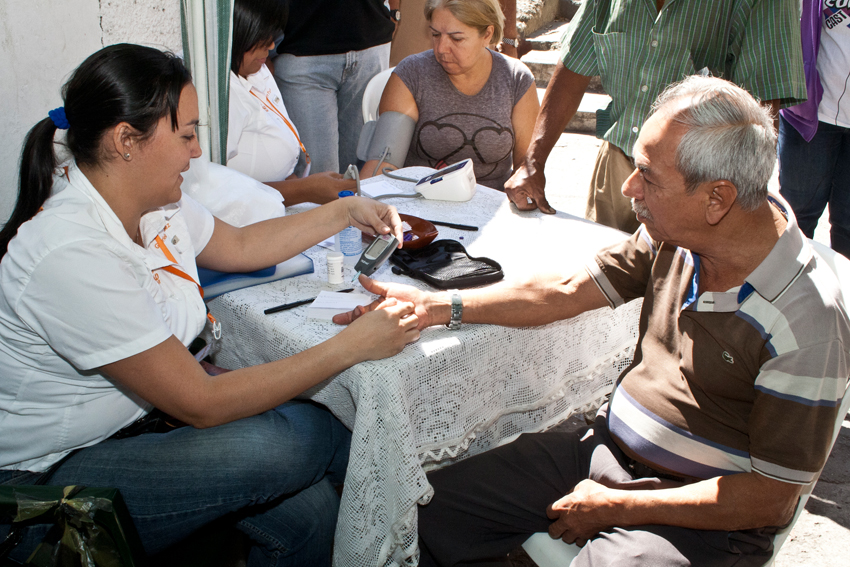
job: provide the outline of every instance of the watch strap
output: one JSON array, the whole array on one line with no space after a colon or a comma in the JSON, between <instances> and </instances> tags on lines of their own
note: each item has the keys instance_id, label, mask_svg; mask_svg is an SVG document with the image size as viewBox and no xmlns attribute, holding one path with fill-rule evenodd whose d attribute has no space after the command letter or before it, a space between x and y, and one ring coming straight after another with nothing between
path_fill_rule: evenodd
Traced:
<instances>
[{"instance_id":1,"label":"watch strap","mask_svg":"<svg viewBox=\"0 0 850 567\"><path fill-rule=\"evenodd\" d=\"M463 309L462 296L457 292L451 292L451 317L447 327L451 330L457 330L461 328L461 324Z\"/></svg>"},{"instance_id":2,"label":"watch strap","mask_svg":"<svg viewBox=\"0 0 850 567\"><path fill-rule=\"evenodd\" d=\"M517 47L519 42L517 38L511 38L503 37L501 41L501 42L514 47Z\"/></svg>"}]
</instances>

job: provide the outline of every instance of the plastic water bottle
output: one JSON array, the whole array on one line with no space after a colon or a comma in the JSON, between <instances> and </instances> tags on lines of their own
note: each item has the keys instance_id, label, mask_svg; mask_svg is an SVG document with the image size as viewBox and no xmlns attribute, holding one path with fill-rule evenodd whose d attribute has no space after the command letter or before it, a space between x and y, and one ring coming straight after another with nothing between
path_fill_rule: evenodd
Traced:
<instances>
[{"instance_id":1,"label":"plastic water bottle","mask_svg":"<svg viewBox=\"0 0 850 567\"><path fill-rule=\"evenodd\" d=\"M354 266L362 253L362 240L361 231L353 226L350 226L339 232L335 239L335 243L338 251L342 253L344 257L344 264L347 266ZM353 191L343 191L338 194L340 198L354 196Z\"/></svg>"}]
</instances>

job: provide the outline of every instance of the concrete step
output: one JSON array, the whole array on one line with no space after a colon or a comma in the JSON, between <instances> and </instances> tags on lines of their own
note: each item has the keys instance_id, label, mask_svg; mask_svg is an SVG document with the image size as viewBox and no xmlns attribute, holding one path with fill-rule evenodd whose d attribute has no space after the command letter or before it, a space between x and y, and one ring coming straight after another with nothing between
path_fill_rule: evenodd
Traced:
<instances>
[{"instance_id":1,"label":"concrete step","mask_svg":"<svg viewBox=\"0 0 850 567\"><path fill-rule=\"evenodd\" d=\"M546 88L556 65L559 60L560 53L558 50L542 51L535 50L527 53L521 59L529 68L535 77L537 87L542 88ZM599 94L605 94L600 78L595 75L591 80L586 90L587 92Z\"/></svg>"},{"instance_id":2,"label":"concrete step","mask_svg":"<svg viewBox=\"0 0 850 567\"><path fill-rule=\"evenodd\" d=\"M560 40L569 25L569 20L563 19L556 19L546 24L534 32L524 37L532 50L543 51L560 50L561 45Z\"/></svg>"},{"instance_id":3,"label":"concrete step","mask_svg":"<svg viewBox=\"0 0 850 567\"><path fill-rule=\"evenodd\" d=\"M534 74L539 97L541 99L559 59L562 37L569 25L569 20L575 13L579 5L572 0L559 0L557 16L541 23L542 17L535 20L535 29L521 34L531 46L532 51L525 54L521 59ZM595 133L596 121L596 111L607 106L611 99L605 94L599 77L592 77L577 113L567 126L565 131L574 132ZM552 9L548 5L549 0L518 0L518 14L529 13L551 13Z\"/></svg>"},{"instance_id":4,"label":"concrete step","mask_svg":"<svg viewBox=\"0 0 850 567\"><path fill-rule=\"evenodd\" d=\"M521 37L527 37L545 25L559 16L562 0L517 0L516 6L517 16L517 29Z\"/></svg>"},{"instance_id":5,"label":"concrete step","mask_svg":"<svg viewBox=\"0 0 850 567\"><path fill-rule=\"evenodd\" d=\"M564 132L577 132L595 134L596 130L596 111L607 107L611 100L610 96L603 94L586 92L574 116L565 128ZM545 93L545 89L541 88L537 88L538 98L542 104L543 97Z\"/></svg>"}]
</instances>

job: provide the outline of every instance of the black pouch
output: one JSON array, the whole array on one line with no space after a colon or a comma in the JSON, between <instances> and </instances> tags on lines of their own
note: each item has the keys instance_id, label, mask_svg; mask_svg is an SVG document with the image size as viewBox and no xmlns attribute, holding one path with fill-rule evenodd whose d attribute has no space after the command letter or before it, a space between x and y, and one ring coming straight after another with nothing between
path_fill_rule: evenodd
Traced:
<instances>
[{"instance_id":1,"label":"black pouch","mask_svg":"<svg viewBox=\"0 0 850 567\"><path fill-rule=\"evenodd\" d=\"M469 256L464 246L458 241L446 239L435 241L419 249L411 250L397 249L390 258L395 274L406 275L423 281L440 289L462 289L484 285L501 280L504 276L500 264L488 258L474 258Z\"/></svg>"}]
</instances>

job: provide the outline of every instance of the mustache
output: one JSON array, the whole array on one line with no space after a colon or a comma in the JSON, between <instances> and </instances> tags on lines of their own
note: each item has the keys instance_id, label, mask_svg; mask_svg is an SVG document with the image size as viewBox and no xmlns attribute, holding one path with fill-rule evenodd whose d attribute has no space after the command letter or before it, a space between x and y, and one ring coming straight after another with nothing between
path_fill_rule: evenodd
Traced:
<instances>
[{"instance_id":1,"label":"mustache","mask_svg":"<svg viewBox=\"0 0 850 567\"><path fill-rule=\"evenodd\" d=\"M647 207L643 201L638 201L633 198L631 200L632 210L638 215L650 221L654 220L653 219L652 215Z\"/></svg>"}]
</instances>

